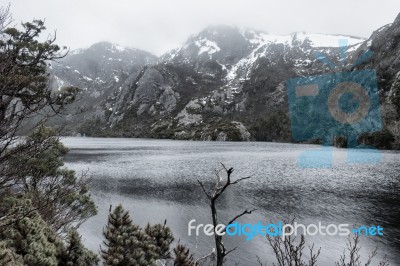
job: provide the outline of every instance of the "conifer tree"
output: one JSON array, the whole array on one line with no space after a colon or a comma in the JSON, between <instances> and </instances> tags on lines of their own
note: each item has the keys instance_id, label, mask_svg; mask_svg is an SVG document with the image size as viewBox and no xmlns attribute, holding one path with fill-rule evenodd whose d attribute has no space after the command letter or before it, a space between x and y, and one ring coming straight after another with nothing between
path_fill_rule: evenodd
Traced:
<instances>
[{"instance_id":1,"label":"conifer tree","mask_svg":"<svg viewBox=\"0 0 400 266\"><path fill-rule=\"evenodd\" d=\"M45 42L40 36L45 29L44 22L39 20L22 24L22 30L10 26L12 19L8 8L0 7L0 172L0 265L11 266L27 265L50 266L63 265L63 259L71 249L75 251L74 257L91 259L96 257L81 245L79 235L73 234L68 241L70 250L66 250L63 242L57 231L67 225L80 223L95 214L96 210L88 192L86 184L77 177L73 171L62 167L64 162L59 158L69 150L60 143L55 131L42 126L48 118L61 113L69 103L74 101L79 91L76 87L61 88L57 93L49 89L47 66L49 61L60 59L66 55L66 48L61 48L55 44L56 37L50 37ZM23 127L33 120L34 125L30 124L34 133L29 137L21 139L18 135ZM87 260L83 265L89 265Z\"/></svg>"},{"instance_id":2,"label":"conifer tree","mask_svg":"<svg viewBox=\"0 0 400 266\"><path fill-rule=\"evenodd\" d=\"M81 237L77 231L73 229L68 232L67 241L67 245L61 257L59 262L59 266L87 266L98 265L99 259L96 254L89 250L85 248L81 241Z\"/></svg>"},{"instance_id":3,"label":"conifer tree","mask_svg":"<svg viewBox=\"0 0 400 266\"><path fill-rule=\"evenodd\" d=\"M125 211L121 205L119 205L109 214L108 223L103 233L105 238L104 244L106 248L101 250L104 265L117 266L147 266L156 265L156 260L159 258L152 240L139 226L133 224L128 211Z\"/></svg>"},{"instance_id":4,"label":"conifer tree","mask_svg":"<svg viewBox=\"0 0 400 266\"><path fill-rule=\"evenodd\" d=\"M152 238L156 247L156 251L160 259L170 259L171 257L170 246L174 239L173 234L170 228L166 226L166 222L165 220L164 225L158 224L156 224L152 226L148 223L145 229L146 234Z\"/></svg>"},{"instance_id":5,"label":"conifer tree","mask_svg":"<svg viewBox=\"0 0 400 266\"><path fill-rule=\"evenodd\" d=\"M77 176L73 170L65 168L61 157L68 153L68 148L62 144L56 130L43 126L39 126L35 131L15 148L21 151L14 155L10 156L7 172L13 175L15 183L26 196L30 198L33 206L40 214L45 221L56 231L64 230L72 224L77 227L90 217L96 214L96 207L90 196L88 189L88 180L83 176Z\"/></svg>"},{"instance_id":6,"label":"conifer tree","mask_svg":"<svg viewBox=\"0 0 400 266\"><path fill-rule=\"evenodd\" d=\"M174 260L174 266L193 266L197 265L194 260L192 255L190 253L189 249L188 249L183 245L179 244L178 246L174 248L174 255L175 253Z\"/></svg>"},{"instance_id":7,"label":"conifer tree","mask_svg":"<svg viewBox=\"0 0 400 266\"><path fill-rule=\"evenodd\" d=\"M0 188L7 187L13 184L14 178L12 175L8 175L4 168L7 164L9 157L13 154L21 152L21 149L13 149L14 145L18 142L18 133L26 122L32 120L33 116L45 122L49 117L62 113L66 106L75 100L79 90L74 87L70 87L62 88L60 91L54 92L48 87L48 80L47 65L49 61L56 60L62 58L66 55L67 48L61 48L55 44L56 39L55 36L43 41L41 35L45 29L44 22L40 20L35 20L31 22L23 23L20 28L10 27L12 19L8 8L0 7L0 141L1 145L0 150ZM35 124L34 128L39 124Z\"/></svg>"},{"instance_id":8,"label":"conifer tree","mask_svg":"<svg viewBox=\"0 0 400 266\"><path fill-rule=\"evenodd\" d=\"M59 257L62 253L64 248L62 241L52 229L46 223L36 211L32 211L32 207L29 200L20 195L15 197L11 196L2 199L0 209L5 215L0 224L0 237L6 245L3 249L8 250L8 254L13 256L5 256L5 260L14 259L18 262L20 256L23 261L23 265L57 266ZM15 219L11 213L18 212L23 215ZM18 256L16 256L10 251L14 251Z\"/></svg>"},{"instance_id":9,"label":"conifer tree","mask_svg":"<svg viewBox=\"0 0 400 266\"><path fill-rule=\"evenodd\" d=\"M15 250L12 248L8 247L5 241L1 241L0 244L0 265L5 266L21 266L23 265L23 261L21 256L15 253Z\"/></svg>"}]
</instances>

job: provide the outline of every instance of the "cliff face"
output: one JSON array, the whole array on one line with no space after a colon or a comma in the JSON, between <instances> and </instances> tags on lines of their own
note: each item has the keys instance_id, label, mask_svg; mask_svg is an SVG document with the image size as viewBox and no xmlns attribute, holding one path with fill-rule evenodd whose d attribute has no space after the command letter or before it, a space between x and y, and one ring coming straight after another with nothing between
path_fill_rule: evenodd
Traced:
<instances>
[{"instance_id":1,"label":"cliff face","mask_svg":"<svg viewBox=\"0 0 400 266\"><path fill-rule=\"evenodd\" d=\"M334 73L340 70L332 66L341 66L341 71L375 69L378 76L379 93L384 125L384 134L363 135L361 141L366 143L389 142L394 148L399 142L399 134L400 40L400 17L393 24L385 26L374 32L368 40L347 36L297 33L286 36L276 36L248 29L244 30L225 26L210 27L188 39L184 45L165 54L156 63L154 57L143 57L133 66L128 64L119 71L123 77L116 80L114 74L107 76L110 72L106 69L100 79L109 86L98 87L95 83L88 94L102 94L95 101L95 106L77 126L71 127L70 132L98 136L121 136L213 140L241 140L292 141L286 87L286 81L292 78ZM88 64L87 59L78 60L79 54L73 56L74 62L79 62L79 66L70 67L93 80L98 80L98 75ZM357 66L352 66L369 49L372 53L372 57ZM345 39L348 44L344 52L339 47L339 41ZM341 61L343 52L347 53L345 61ZM324 61L323 56L331 61L331 65ZM113 65L112 71L119 68ZM131 58L128 54L125 58Z\"/></svg>"},{"instance_id":2,"label":"cliff face","mask_svg":"<svg viewBox=\"0 0 400 266\"><path fill-rule=\"evenodd\" d=\"M52 120L51 123L67 123L67 128L75 129L76 125L88 120L95 118L102 117L105 108L104 103L108 97L112 97L124 83L130 74L141 70L144 65L157 63L157 57L147 52L136 49L129 48L114 44L105 42L101 42L93 45L88 48L71 51L66 57L57 62L53 63L49 66L50 78L50 86L56 91L62 87L71 85L77 87L81 90L78 101L71 105L68 111L69 114L65 120L61 117ZM101 119L105 122L104 118Z\"/></svg>"},{"instance_id":3,"label":"cliff face","mask_svg":"<svg viewBox=\"0 0 400 266\"><path fill-rule=\"evenodd\" d=\"M383 135L375 134L373 141L377 142L383 146L382 142L388 142L393 137L392 148L400 149L400 14L393 23L385 26L375 31L371 36L355 53L357 56L369 48L372 53L371 59L353 69L373 69L377 71L380 104L380 108L384 126ZM390 145L385 145L388 149Z\"/></svg>"}]
</instances>

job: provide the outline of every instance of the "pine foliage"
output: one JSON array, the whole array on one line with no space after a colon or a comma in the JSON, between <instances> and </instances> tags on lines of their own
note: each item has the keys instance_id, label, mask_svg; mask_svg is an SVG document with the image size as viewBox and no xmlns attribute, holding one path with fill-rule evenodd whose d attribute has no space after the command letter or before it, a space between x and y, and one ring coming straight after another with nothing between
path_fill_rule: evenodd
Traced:
<instances>
[{"instance_id":1,"label":"pine foliage","mask_svg":"<svg viewBox=\"0 0 400 266\"><path fill-rule=\"evenodd\" d=\"M21 151L10 156L8 173L12 174L16 184L20 187L27 197L31 199L33 207L37 209L43 219L51 225L55 231L63 230L73 223L76 227L85 221L90 217L96 214L96 207L90 196L88 189L88 182L85 176L77 176L74 171L66 168L61 158L68 152L68 148L61 143L56 130L46 127L40 126L24 141L14 149Z\"/></svg>"},{"instance_id":2,"label":"pine foliage","mask_svg":"<svg viewBox=\"0 0 400 266\"><path fill-rule=\"evenodd\" d=\"M153 225L147 224L146 228L145 229L146 234L152 238L156 247L156 251L160 259L171 259L170 246L174 239L173 234L170 228L166 226L166 222L165 220L164 225L158 224Z\"/></svg>"},{"instance_id":3,"label":"pine foliage","mask_svg":"<svg viewBox=\"0 0 400 266\"><path fill-rule=\"evenodd\" d=\"M189 249L188 249L183 245L179 244L178 246L174 248L174 266L195 266L196 264L194 260L193 255L191 255Z\"/></svg>"},{"instance_id":4,"label":"pine foliage","mask_svg":"<svg viewBox=\"0 0 400 266\"><path fill-rule=\"evenodd\" d=\"M67 237L67 245L63 253L59 263L60 266L88 266L97 265L99 261L98 256L91 251L84 247L81 240L81 237L76 230L70 230Z\"/></svg>"},{"instance_id":5,"label":"pine foliage","mask_svg":"<svg viewBox=\"0 0 400 266\"><path fill-rule=\"evenodd\" d=\"M62 252L63 248L63 244L61 240L53 230L46 223L36 211L32 211L31 201L20 196L18 197L9 197L2 200L1 207L2 210L9 210L6 214L1 226L0 237L4 242L2 250L6 250L6 260L15 260L18 262L22 257L23 265L29 265L54 266L58 265L58 259ZM20 212L20 216L12 216L16 212Z\"/></svg>"},{"instance_id":6,"label":"pine foliage","mask_svg":"<svg viewBox=\"0 0 400 266\"><path fill-rule=\"evenodd\" d=\"M147 266L156 265L156 260L160 258L157 253L157 249L153 242L152 238L145 233L140 227L132 223L129 213L123 209L122 205L119 205L109 214L108 223L103 233L105 238L104 244L105 248L101 250L104 265L117 266Z\"/></svg>"}]
</instances>

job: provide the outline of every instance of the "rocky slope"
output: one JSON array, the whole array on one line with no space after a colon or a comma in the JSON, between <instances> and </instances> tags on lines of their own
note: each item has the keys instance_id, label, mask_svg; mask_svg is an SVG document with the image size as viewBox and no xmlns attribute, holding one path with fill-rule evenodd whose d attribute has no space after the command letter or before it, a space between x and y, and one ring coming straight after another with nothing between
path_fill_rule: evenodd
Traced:
<instances>
[{"instance_id":1,"label":"rocky slope","mask_svg":"<svg viewBox=\"0 0 400 266\"><path fill-rule=\"evenodd\" d=\"M396 146L399 141L399 96L400 78L399 53L400 20L398 17L395 22L378 30L367 40L355 37L317 34L297 33L286 36L276 36L253 30L222 26L213 26L189 38L184 45L167 53L154 62L154 56L141 61L132 58L132 62L139 62L134 66L127 64L132 70L122 67L116 80L114 72L96 72L87 60L74 53L69 60L76 62L79 66L71 66L70 74L82 75L78 78L84 82L91 78L91 86L82 86L88 95L102 95L95 98L95 111L87 112L85 121L72 128L69 133L77 133L94 136L118 136L168 138L210 140L241 140L292 141L285 84L291 78L337 72L337 65L341 70L376 69L378 76L381 107L384 118L385 134L379 134L362 136L362 141L368 143L380 142ZM356 67L351 67L368 48L373 52L372 57ZM344 52L339 47L340 40L346 40L348 45ZM109 86L99 86L100 79ZM341 60L345 51L346 61ZM64 63L63 70L71 63ZM101 55L106 59L110 55Z\"/></svg>"},{"instance_id":2,"label":"rocky slope","mask_svg":"<svg viewBox=\"0 0 400 266\"><path fill-rule=\"evenodd\" d=\"M50 77L50 85L55 91L65 86L75 86L80 88L79 100L71 106L68 111L67 122L67 128L75 129L76 125L86 120L90 120L103 115L104 101L115 93L117 89L122 87L126 79L133 73L139 72L144 65L157 63L157 57L147 52L141 50L129 48L118 45L105 42L101 42L93 45L88 48L71 51L66 57L57 62L52 63L49 67ZM58 117L50 122L60 124L62 117Z\"/></svg>"}]
</instances>

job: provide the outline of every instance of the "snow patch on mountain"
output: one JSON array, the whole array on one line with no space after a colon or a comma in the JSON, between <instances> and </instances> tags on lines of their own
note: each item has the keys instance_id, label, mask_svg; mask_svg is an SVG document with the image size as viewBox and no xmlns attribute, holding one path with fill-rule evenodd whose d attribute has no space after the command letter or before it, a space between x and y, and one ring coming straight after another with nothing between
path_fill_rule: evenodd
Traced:
<instances>
[{"instance_id":1,"label":"snow patch on mountain","mask_svg":"<svg viewBox=\"0 0 400 266\"><path fill-rule=\"evenodd\" d=\"M269 34L258 32L253 31L252 33L253 37L252 39L249 39L249 42L256 45L261 46L272 43L289 44L292 42L292 36L290 35L277 35Z\"/></svg>"},{"instance_id":2,"label":"snow patch on mountain","mask_svg":"<svg viewBox=\"0 0 400 266\"><path fill-rule=\"evenodd\" d=\"M365 38L354 37L342 35L337 35L319 34L313 33L299 32L288 35L280 35L270 34L262 32L258 32L253 30L245 30L242 34L248 39L250 43L260 46L261 45L265 45L273 43L277 44L281 44L292 45L297 42L302 43L309 40L312 47L340 47L340 40L345 40L349 46L361 43L365 41Z\"/></svg>"},{"instance_id":3,"label":"snow patch on mountain","mask_svg":"<svg viewBox=\"0 0 400 266\"><path fill-rule=\"evenodd\" d=\"M118 51L118 52L122 52L128 49L131 49L124 46L117 44L112 44L112 49Z\"/></svg>"},{"instance_id":4,"label":"snow patch on mountain","mask_svg":"<svg viewBox=\"0 0 400 266\"><path fill-rule=\"evenodd\" d=\"M57 76L54 76L56 83L56 87L59 92L64 86L65 82Z\"/></svg>"},{"instance_id":5,"label":"snow patch on mountain","mask_svg":"<svg viewBox=\"0 0 400 266\"><path fill-rule=\"evenodd\" d=\"M236 78L237 74L237 70L245 68L246 69L246 73L245 78L247 78L250 72L251 65L252 67L254 63L260 56L260 54L255 52L259 49L254 49L252 53L248 56L242 59L229 70L227 74L226 78L228 81L232 81ZM259 47L263 46L264 45L260 45Z\"/></svg>"},{"instance_id":6,"label":"snow patch on mountain","mask_svg":"<svg viewBox=\"0 0 400 266\"><path fill-rule=\"evenodd\" d=\"M366 40L365 39L342 35L334 35L318 34L301 32L294 35L297 37L295 38L304 42L307 39L311 41L311 45L314 47L339 47L342 40L346 41L348 46L349 45L354 45L362 42Z\"/></svg>"},{"instance_id":7,"label":"snow patch on mountain","mask_svg":"<svg viewBox=\"0 0 400 266\"><path fill-rule=\"evenodd\" d=\"M208 53L210 55L215 53L221 50L219 46L214 42L204 38L196 41L195 40L195 44L199 49L198 55L200 55L204 53Z\"/></svg>"},{"instance_id":8,"label":"snow patch on mountain","mask_svg":"<svg viewBox=\"0 0 400 266\"><path fill-rule=\"evenodd\" d=\"M354 45L349 45L347 49L347 53L353 52L357 50L364 42L359 42L361 43L358 43ZM367 45L368 47L371 45Z\"/></svg>"},{"instance_id":9,"label":"snow patch on mountain","mask_svg":"<svg viewBox=\"0 0 400 266\"><path fill-rule=\"evenodd\" d=\"M226 78L229 82L233 81L236 77L237 75L237 71L240 69L246 69L246 73L244 78L248 78L248 76L250 73L250 69L256 61L262 54L258 52L260 48L274 41L280 40L278 41L283 42L289 41L282 38L276 38L272 35L257 34L256 36L255 34L253 39L249 41L257 45L255 49L246 57L243 58L228 71Z\"/></svg>"},{"instance_id":10,"label":"snow patch on mountain","mask_svg":"<svg viewBox=\"0 0 400 266\"><path fill-rule=\"evenodd\" d=\"M78 49L72 50L67 54L70 55L74 55L81 54L86 50L89 48L80 48Z\"/></svg>"}]
</instances>

